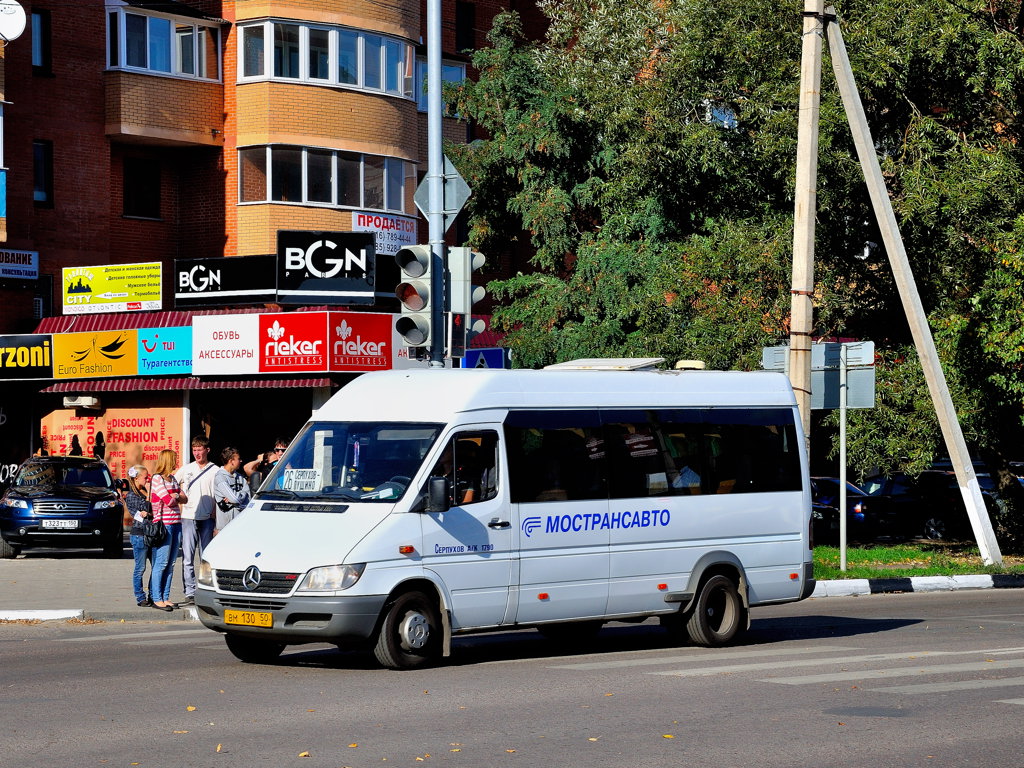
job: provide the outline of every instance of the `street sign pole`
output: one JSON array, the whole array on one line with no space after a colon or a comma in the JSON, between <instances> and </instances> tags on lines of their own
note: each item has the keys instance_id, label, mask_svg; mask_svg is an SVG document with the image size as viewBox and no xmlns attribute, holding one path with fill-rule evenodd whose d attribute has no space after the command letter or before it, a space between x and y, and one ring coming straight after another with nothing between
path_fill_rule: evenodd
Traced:
<instances>
[{"instance_id":1,"label":"street sign pole","mask_svg":"<svg viewBox=\"0 0 1024 768\"><path fill-rule=\"evenodd\" d=\"M431 302L430 322L432 331L429 352L429 364L431 368L442 368L445 344L444 317L444 292L446 269L444 234L444 175L442 137L441 23L441 0L427 0L427 75L428 170L427 174L429 197L427 216L428 222L428 241L431 248L432 260L430 295L434 298Z\"/></svg>"},{"instance_id":2,"label":"street sign pole","mask_svg":"<svg viewBox=\"0 0 1024 768\"><path fill-rule=\"evenodd\" d=\"M848 532L847 509L848 504L846 483L847 479L847 420L848 386L847 374L848 370L848 345L842 344L840 351L840 408L839 463L840 505L839 509L840 519L840 569L845 572L847 568L847 540Z\"/></svg>"}]
</instances>

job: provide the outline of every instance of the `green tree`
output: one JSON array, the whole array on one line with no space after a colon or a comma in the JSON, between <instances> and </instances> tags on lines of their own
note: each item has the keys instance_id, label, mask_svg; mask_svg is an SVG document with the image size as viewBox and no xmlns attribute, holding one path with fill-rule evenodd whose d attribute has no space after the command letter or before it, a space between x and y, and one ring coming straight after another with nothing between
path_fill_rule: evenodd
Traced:
<instances>
[{"instance_id":1,"label":"green tree","mask_svg":"<svg viewBox=\"0 0 1024 768\"><path fill-rule=\"evenodd\" d=\"M491 34L492 46L473 58L480 77L454 94L454 108L486 129L489 139L450 151L473 188L471 241L493 257L511 242L532 251L530 270L490 287L500 303L494 317L521 365L533 366L574 357L635 355L704 359L715 368L756 368L761 346L787 339L802 3L734 0L541 0L551 26L542 41L524 40L515 14L499 15ZM994 461L1017 458L1024 410L1024 301L1021 294L1024 179L1020 146L1023 61L1021 0L884 0L841 3L837 12L903 236L970 443ZM942 444L926 394L884 251L865 247L880 242L846 119L826 57L821 109L816 254L816 334L874 339L885 362L879 369L879 408L854 414L852 451L862 472L872 467L921 469Z\"/></svg>"}]
</instances>

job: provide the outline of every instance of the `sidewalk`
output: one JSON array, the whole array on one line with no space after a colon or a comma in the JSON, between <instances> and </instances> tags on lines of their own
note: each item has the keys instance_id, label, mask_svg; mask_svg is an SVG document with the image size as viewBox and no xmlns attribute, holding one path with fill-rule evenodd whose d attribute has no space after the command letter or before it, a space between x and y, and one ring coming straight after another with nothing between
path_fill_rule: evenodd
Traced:
<instances>
[{"instance_id":1,"label":"sidewalk","mask_svg":"<svg viewBox=\"0 0 1024 768\"><path fill-rule=\"evenodd\" d=\"M133 563L127 548L123 559L105 559L97 552L82 550L63 552L52 550L30 550L15 560L0 560L0 621L88 619L107 621L198 621L196 609L191 606L169 612L137 607L131 584ZM871 594L1024 587L1024 576L1010 575L947 576L819 581L811 598L821 598ZM180 556L175 566L171 598L175 603L183 600Z\"/></svg>"}]
</instances>

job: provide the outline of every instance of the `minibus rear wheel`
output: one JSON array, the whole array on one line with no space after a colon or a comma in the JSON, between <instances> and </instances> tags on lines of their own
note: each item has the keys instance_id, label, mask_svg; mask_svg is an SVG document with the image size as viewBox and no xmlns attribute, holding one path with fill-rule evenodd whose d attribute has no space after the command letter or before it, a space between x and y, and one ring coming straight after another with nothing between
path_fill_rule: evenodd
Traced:
<instances>
[{"instance_id":1,"label":"minibus rear wheel","mask_svg":"<svg viewBox=\"0 0 1024 768\"><path fill-rule=\"evenodd\" d=\"M745 625L745 609L736 586L732 580L726 576L719 574L710 577L703 585L686 623L686 630L695 646L714 647L725 645L732 641Z\"/></svg>"},{"instance_id":2,"label":"minibus rear wheel","mask_svg":"<svg viewBox=\"0 0 1024 768\"><path fill-rule=\"evenodd\" d=\"M380 664L391 669L407 669L422 666L435 660L441 655L442 628L436 603L423 593L413 591L401 594L388 606L378 634L374 655Z\"/></svg>"}]
</instances>

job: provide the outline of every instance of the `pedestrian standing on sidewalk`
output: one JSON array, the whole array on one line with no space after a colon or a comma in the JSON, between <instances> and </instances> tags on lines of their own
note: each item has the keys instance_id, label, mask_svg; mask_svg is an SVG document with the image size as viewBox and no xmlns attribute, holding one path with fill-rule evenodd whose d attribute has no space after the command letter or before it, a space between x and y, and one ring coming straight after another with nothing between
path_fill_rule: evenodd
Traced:
<instances>
[{"instance_id":1,"label":"pedestrian standing on sidewalk","mask_svg":"<svg viewBox=\"0 0 1024 768\"><path fill-rule=\"evenodd\" d=\"M245 478L239 471L241 460L238 450L233 447L225 447L221 454L222 466L217 472L215 477L214 490L218 507L216 515L216 532L218 532L237 516L249 501L249 491Z\"/></svg>"},{"instance_id":2,"label":"pedestrian standing on sidewalk","mask_svg":"<svg viewBox=\"0 0 1024 768\"><path fill-rule=\"evenodd\" d=\"M192 454L195 460L181 468L175 475L181 488L187 497L181 510L182 524L183 587L185 595L184 605L194 604L194 596L196 588L195 565L197 557L213 538L215 523L216 504L213 489L217 466L209 461L209 440L203 435L198 435L191 440Z\"/></svg>"},{"instance_id":3,"label":"pedestrian standing on sidewalk","mask_svg":"<svg viewBox=\"0 0 1024 768\"><path fill-rule=\"evenodd\" d=\"M152 515L152 506L150 500L149 471L144 465L134 465L127 470L127 488L124 499L127 508L132 518L130 537L134 557L133 588L138 607L148 607L154 603L146 593L143 580L147 561L152 562L152 549L145 541L143 525Z\"/></svg>"},{"instance_id":4,"label":"pedestrian standing on sidewalk","mask_svg":"<svg viewBox=\"0 0 1024 768\"><path fill-rule=\"evenodd\" d=\"M174 474L178 464L178 455L174 450L165 449L160 452L155 471L151 481L151 492L152 512L154 521L163 521L166 531L164 542L154 548L150 595L154 607L166 611L172 611L175 604L169 600L174 566L181 540L181 514L180 505L187 501L187 496L182 491Z\"/></svg>"}]
</instances>

